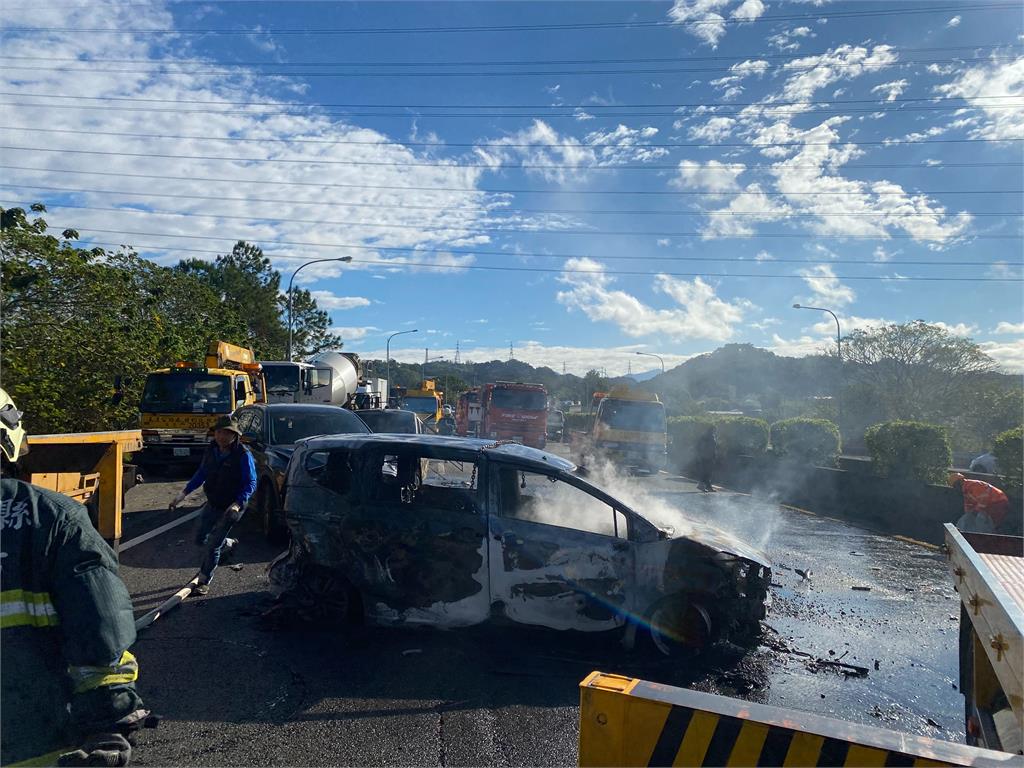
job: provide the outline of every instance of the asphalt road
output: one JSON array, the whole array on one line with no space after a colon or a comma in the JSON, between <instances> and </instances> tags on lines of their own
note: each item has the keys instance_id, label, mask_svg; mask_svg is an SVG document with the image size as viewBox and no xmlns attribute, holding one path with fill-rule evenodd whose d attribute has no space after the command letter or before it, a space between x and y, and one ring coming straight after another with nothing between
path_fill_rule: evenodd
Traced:
<instances>
[{"instance_id":1,"label":"asphalt road","mask_svg":"<svg viewBox=\"0 0 1024 768\"><path fill-rule=\"evenodd\" d=\"M943 558L933 549L732 493L700 494L689 481L664 475L629 481L627 491L641 504L711 522L763 548L775 565L773 601L763 645L746 653L732 647L714 651L699 664L681 668L623 652L612 639L523 629L451 631L359 629L345 633L307 628L271 629L259 617L268 604L265 567L277 552L243 522L235 568L221 567L208 597L191 598L142 632L134 650L141 663L140 689L149 707L166 718L159 729L140 734L136 765L370 764L377 765L576 765L578 682L595 668L918 734L962 741L962 699L955 687L958 604ZM160 603L194 575L201 553L192 543L191 522L121 553L122 573L140 614ZM163 480L130 490L123 542L176 516L164 509L185 480ZM813 659L836 660L867 668L867 677L849 677Z\"/></svg>"}]
</instances>

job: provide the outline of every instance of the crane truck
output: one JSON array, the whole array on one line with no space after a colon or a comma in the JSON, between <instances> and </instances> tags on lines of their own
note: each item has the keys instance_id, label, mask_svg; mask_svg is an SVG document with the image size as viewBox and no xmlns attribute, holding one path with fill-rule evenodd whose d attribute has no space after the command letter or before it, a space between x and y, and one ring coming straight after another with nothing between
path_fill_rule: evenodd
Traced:
<instances>
[{"instance_id":1,"label":"crane truck","mask_svg":"<svg viewBox=\"0 0 1024 768\"><path fill-rule=\"evenodd\" d=\"M179 361L169 367L149 372L146 379L140 404L140 422L144 450L135 455L134 460L138 466L151 469L172 464L195 464L200 461L207 444L209 431L217 419L244 405L266 401L266 388L260 365L251 349L220 341L211 341L203 363Z\"/></svg>"}]
</instances>

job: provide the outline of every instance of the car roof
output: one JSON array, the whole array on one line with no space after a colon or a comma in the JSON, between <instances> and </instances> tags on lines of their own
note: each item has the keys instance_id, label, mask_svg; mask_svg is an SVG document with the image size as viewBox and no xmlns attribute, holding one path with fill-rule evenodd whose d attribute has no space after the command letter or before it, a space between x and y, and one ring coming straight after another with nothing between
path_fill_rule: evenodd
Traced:
<instances>
[{"instance_id":1,"label":"car roof","mask_svg":"<svg viewBox=\"0 0 1024 768\"><path fill-rule=\"evenodd\" d=\"M555 469L570 472L576 468L572 462L553 454L516 443L428 434L403 434L373 433L368 435L360 434L345 434L310 438L305 444L310 450L340 448L359 450L370 447L391 448L407 447L418 448L428 451L454 451L484 455L489 459L501 462L514 463L521 466L545 470Z\"/></svg>"},{"instance_id":2,"label":"car roof","mask_svg":"<svg viewBox=\"0 0 1024 768\"><path fill-rule=\"evenodd\" d=\"M280 403L257 403L241 407L244 408L250 408L257 407L272 411L324 411L322 410L353 412L340 406L323 403L290 403L282 402Z\"/></svg>"},{"instance_id":3,"label":"car roof","mask_svg":"<svg viewBox=\"0 0 1024 768\"><path fill-rule=\"evenodd\" d=\"M357 409L352 412L361 416L365 414L399 414L417 417L415 412L403 409L381 409Z\"/></svg>"}]
</instances>

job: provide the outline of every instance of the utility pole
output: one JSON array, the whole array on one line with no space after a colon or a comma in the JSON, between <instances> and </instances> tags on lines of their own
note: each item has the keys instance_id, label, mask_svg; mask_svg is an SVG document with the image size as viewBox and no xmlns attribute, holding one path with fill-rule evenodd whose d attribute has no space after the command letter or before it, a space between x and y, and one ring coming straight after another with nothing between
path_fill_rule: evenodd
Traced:
<instances>
[{"instance_id":1,"label":"utility pole","mask_svg":"<svg viewBox=\"0 0 1024 768\"><path fill-rule=\"evenodd\" d=\"M461 361L460 356L460 341L457 341L456 349L455 354L455 361L454 359L455 364L460 364Z\"/></svg>"},{"instance_id":2,"label":"utility pole","mask_svg":"<svg viewBox=\"0 0 1024 768\"><path fill-rule=\"evenodd\" d=\"M513 344L510 340L509 351L509 361L513 360L514 358L514 351Z\"/></svg>"}]
</instances>

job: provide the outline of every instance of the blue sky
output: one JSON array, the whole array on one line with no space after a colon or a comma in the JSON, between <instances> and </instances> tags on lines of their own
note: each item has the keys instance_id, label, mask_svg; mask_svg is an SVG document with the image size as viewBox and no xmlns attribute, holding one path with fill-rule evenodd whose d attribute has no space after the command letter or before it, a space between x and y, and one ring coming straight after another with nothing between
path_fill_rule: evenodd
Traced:
<instances>
[{"instance_id":1,"label":"blue sky","mask_svg":"<svg viewBox=\"0 0 1024 768\"><path fill-rule=\"evenodd\" d=\"M748 342L794 356L823 350L835 336L831 317L791 308L795 302L831 308L849 329L921 318L977 340L1007 370L1024 371L1021 226L1024 123L1024 45L1021 8L1002 3L679 0L671 2L484 3L174 2L89 4L52 0L4 4L0 197L5 205L45 200L55 229L72 226L96 244L128 243L160 262L225 252L237 238L260 244L286 276L305 260L350 255L353 263L307 266L296 281L314 292L353 352L381 357L387 333L418 328L392 345L394 358L420 361L425 354L475 360L507 357L510 342L518 359L581 373L594 366L616 374L650 368L634 351L660 353L670 365L728 342Z\"/></svg>"}]
</instances>

